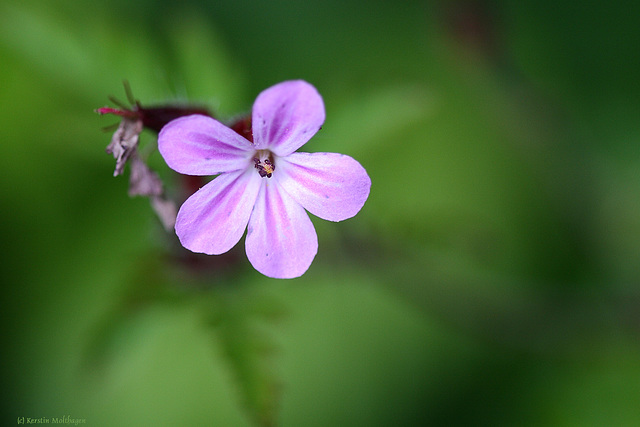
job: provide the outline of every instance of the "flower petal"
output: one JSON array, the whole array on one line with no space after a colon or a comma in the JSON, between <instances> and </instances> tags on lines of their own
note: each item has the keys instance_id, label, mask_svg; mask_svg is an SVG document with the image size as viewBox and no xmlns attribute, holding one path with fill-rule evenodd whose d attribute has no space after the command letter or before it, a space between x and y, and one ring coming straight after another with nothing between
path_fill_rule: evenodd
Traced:
<instances>
[{"instance_id":1,"label":"flower petal","mask_svg":"<svg viewBox=\"0 0 640 427\"><path fill-rule=\"evenodd\" d=\"M246 252L249 260L256 270L267 276L275 278L292 278L301 276L309 267L317 252L318 245L316 232L307 214L302 207L290 198L285 192L280 189L275 181L268 181L262 187L249 221L249 225L246 240Z\"/></svg>"},{"instance_id":2,"label":"flower petal","mask_svg":"<svg viewBox=\"0 0 640 427\"><path fill-rule=\"evenodd\" d=\"M158 138L158 148L169 167L182 174L195 175L212 175L246 168L250 159L253 148L251 143L226 126L214 119L203 115L192 115L175 119L163 127Z\"/></svg>"},{"instance_id":3,"label":"flower petal","mask_svg":"<svg viewBox=\"0 0 640 427\"><path fill-rule=\"evenodd\" d=\"M325 112L323 100L315 88L307 82L297 80L283 82L269 88L260 93L253 106L252 115L252 122L253 140L256 149L269 149L279 156L285 156L295 151L309 140L321 127L325 119Z\"/></svg>"},{"instance_id":4,"label":"flower petal","mask_svg":"<svg viewBox=\"0 0 640 427\"><path fill-rule=\"evenodd\" d=\"M186 200L178 212L175 228L178 236L183 246L191 251L215 255L221 254L231 249L240 239L246 227L262 182L258 174L248 168L247 170L222 174L203 187Z\"/></svg>"},{"instance_id":5,"label":"flower petal","mask_svg":"<svg viewBox=\"0 0 640 427\"><path fill-rule=\"evenodd\" d=\"M349 156L335 153L301 153L297 152L278 160L277 178L279 183L290 196L312 214L326 220L339 221L350 218L357 214L363 206L368 197L371 185L371 181L365 169L355 160Z\"/></svg>"}]
</instances>

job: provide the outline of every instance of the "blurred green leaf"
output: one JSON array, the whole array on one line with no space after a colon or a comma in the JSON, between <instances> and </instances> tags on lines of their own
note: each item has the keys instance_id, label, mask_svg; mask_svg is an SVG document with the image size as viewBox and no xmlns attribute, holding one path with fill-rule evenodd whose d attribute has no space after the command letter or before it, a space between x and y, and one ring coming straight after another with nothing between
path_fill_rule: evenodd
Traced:
<instances>
[{"instance_id":1,"label":"blurred green leaf","mask_svg":"<svg viewBox=\"0 0 640 427\"><path fill-rule=\"evenodd\" d=\"M260 291L255 287L244 286L215 293L215 298L206 309L212 330L220 349L231 368L233 376L236 380L241 401L252 419L260 426L272 426L276 425L282 385L281 380L275 370L273 360L277 349L266 325L281 319L285 313L282 303L275 300L273 296Z\"/></svg>"},{"instance_id":2,"label":"blurred green leaf","mask_svg":"<svg viewBox=\"0 0 640 427\"><path fill-rule=\"evenodd\" d=\"M241 68L233 62L233 58L227 50L222 38L206 20L194 10L172 17L170 25L171 58L175 67L174 76L177 93L183 95L191 102L201 102L213 108L213 112L222 114L223 120L229 116L243 113L248 110L250 106L244 96L246 84L245 77Z\"/></svg>"},{"instance_id":3,"label":"blurred green leaf","mask_svg":"<svg viewBox=\"0 0 640 427\"><path fill-rule=\"evenodd\" d=\"M427 85L415 84L398 84L377 88L358 95L350 94L348 98L333 97L328 99L330 105L327 115L327 121L321 130L309 144L309 150L340 152L348 151L353 154L384 150L403 144L417 146L416 141L401 141L402 136L410 129L420 124L433 113L437 101Z\"/></svg>"}]
</instances>

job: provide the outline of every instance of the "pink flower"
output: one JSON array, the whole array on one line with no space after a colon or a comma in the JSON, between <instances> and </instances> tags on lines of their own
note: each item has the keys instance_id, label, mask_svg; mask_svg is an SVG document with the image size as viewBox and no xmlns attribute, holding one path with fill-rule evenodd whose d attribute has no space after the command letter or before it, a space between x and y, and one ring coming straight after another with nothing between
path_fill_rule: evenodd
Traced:
<instances>
[{"instance_id":1,"label":"pink flower","mask_svg":"<svg viewBox=\"0 0 640 427\"><path fill-rule=\"evenodd\" d=\"M212 118L201 115L193 115L176 119L167 124L159 134L158 144L160 152L169 166L179 173L191 175L219 175L184 202L177 216L175 230L183 246L191 251L215 255L225 253L238 243L247 227L246 254L253 267L266 276L277 278L295 278L305 273L317 253L318 244L316 232L305 210L325 220L340 221L353 217L360 211L369 195L371 181L365 169L352 157L334 153L304 153L295 151L306 143L321 127L325 119L324 102L315 88L305 81L284 81L260 93L253 106L251 120L253 141L249 140Z\"/></svg>"}]
</instances>

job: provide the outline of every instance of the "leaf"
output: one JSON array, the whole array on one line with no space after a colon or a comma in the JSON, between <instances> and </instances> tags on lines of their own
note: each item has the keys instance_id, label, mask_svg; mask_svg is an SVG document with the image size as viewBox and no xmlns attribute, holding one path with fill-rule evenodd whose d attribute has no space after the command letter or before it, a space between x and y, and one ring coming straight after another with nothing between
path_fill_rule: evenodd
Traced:
<instances>
[{"instance_id":1,"label":"leaf","mask_svg":"<svg viewBox=\"0 0 640 427\"><path fill-rule=\"evenodd\" d=\"M280 399L281 383L274 367L273 359L277 352L277 348L268 332L265 323L276 321L284 316L284 311L279 302L261 293L256 293L254 288L246 289L236 287L216 294L217 298L214 305L209 306L208 321L235 378L242 403L252 420L259 426L272 426L276 423L278 404Z\"/></svg>"},{"instance_id":2,"label":"leaf","mask_svg":"<svg viewBox=\"0 0 640 427\"><path fill-rule=\"evenodd\" d=\"M176 306L183 304L189 295L183 293L168 281L162 258L158 252L150 252L144 257L139 257L134 260L135 267L125 286L115 298L115 303L99 319L93 326L87 338L88 344L84 349L83 360L84 369L88 372L100 372L111 365L114 356L124 349L144 339L145 332L138 329L136 325L145 311L161 305ZM127 268L122 265L118 268Z\"/></svg>"},{"instance_id":3,"label":"leaf","mask_svg":"<svg viewBox=\"0 0 640 427\"><path fill-rule=\"evenodd\" d=\"M245 73L234 62L224 43L211 24L196 11L186 11L173 18L167 27L169 31L170 41L169 48L173 55L175 67L174 74L176 90L188 99L196 100L210 105L223 114L237 114L249 106L241 95L245 87Z\"/></svg>"}]
</instances>

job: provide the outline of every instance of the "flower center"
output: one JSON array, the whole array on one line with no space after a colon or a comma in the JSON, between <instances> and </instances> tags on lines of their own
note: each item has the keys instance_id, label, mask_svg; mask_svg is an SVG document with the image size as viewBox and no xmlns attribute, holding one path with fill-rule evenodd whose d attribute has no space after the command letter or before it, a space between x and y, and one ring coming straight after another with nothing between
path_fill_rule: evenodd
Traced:
<instances>
[{"instance_id":1,"label":"flower center","mask_svg":"<svg viewBox=\"0 0 640 427\"><path fill-rule=\"evenodd\" d=\"M275 165L274 161L273 156L268 150L261 150L256 152L253 160L254 162L254 166L257 170L259 174L262 178L266 177L271 178L273 173L275 169Z\"/></svg>"}]
</instances>

